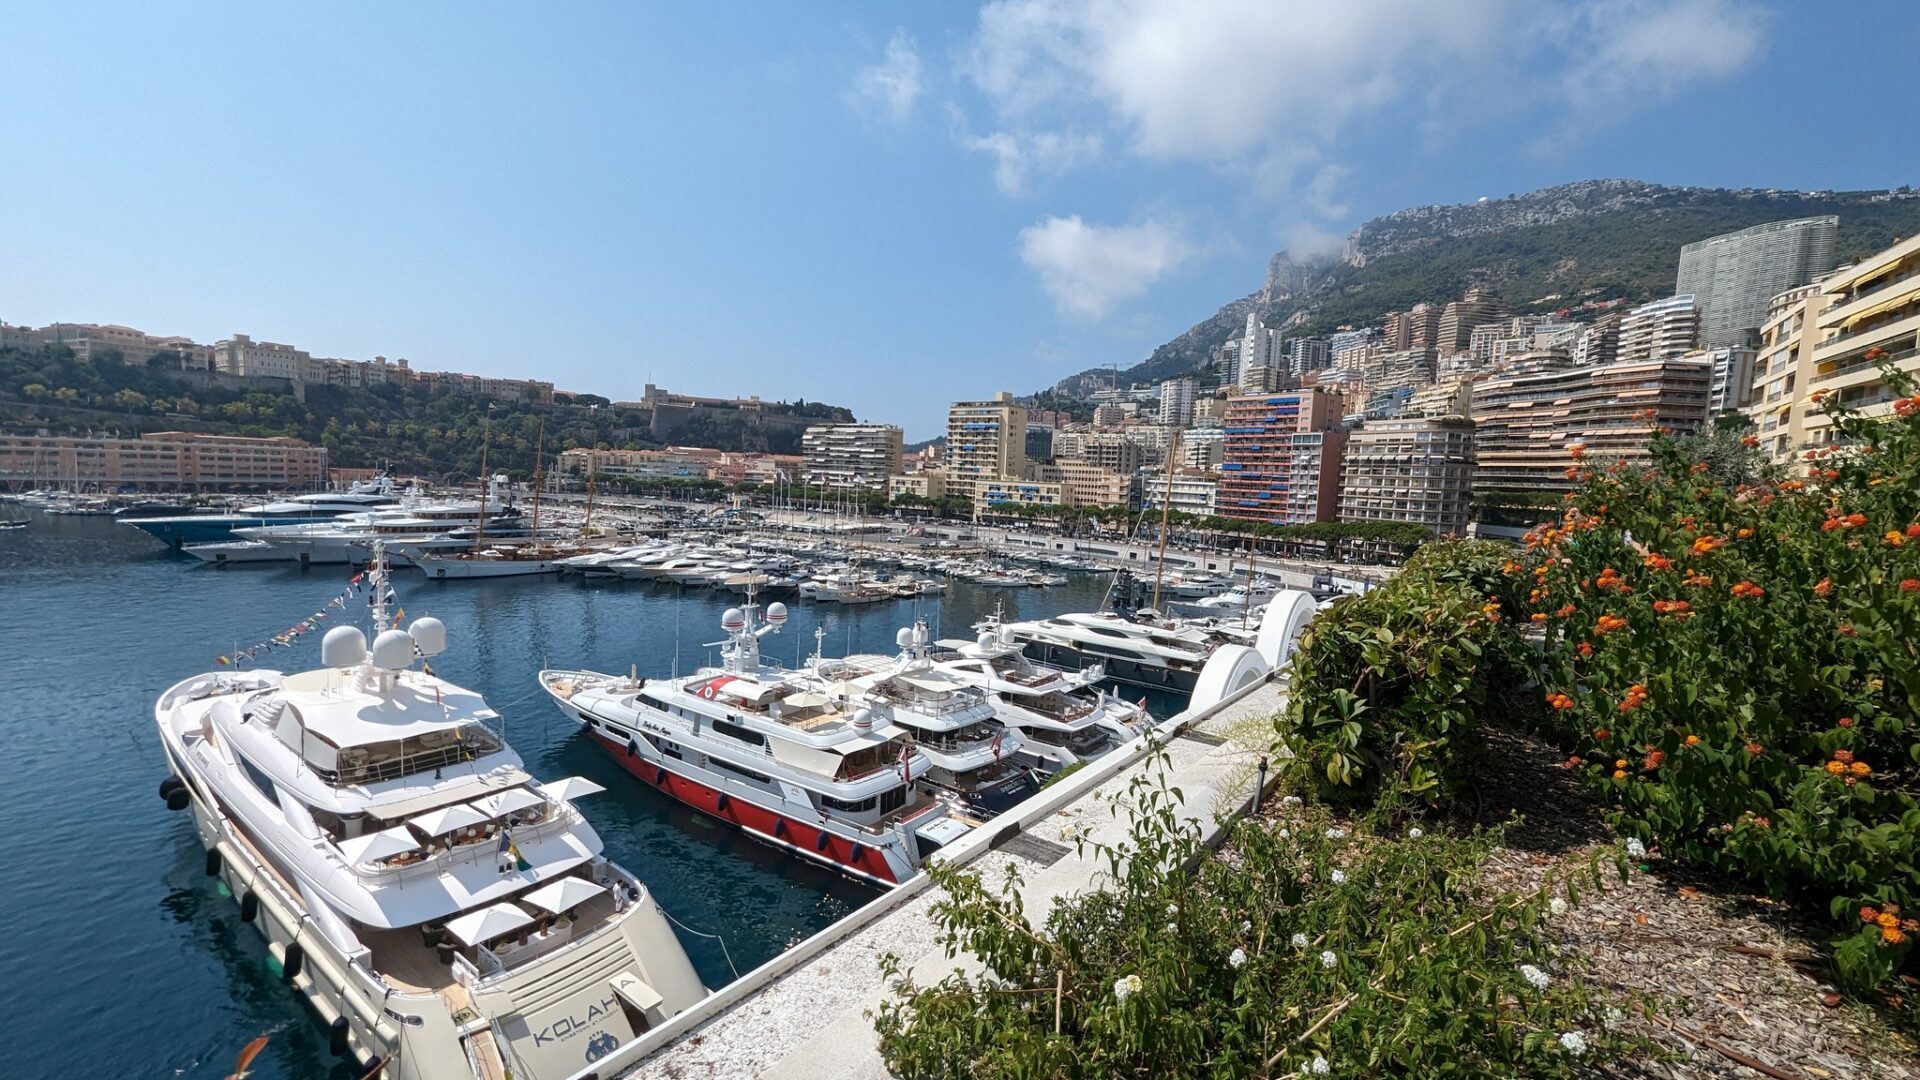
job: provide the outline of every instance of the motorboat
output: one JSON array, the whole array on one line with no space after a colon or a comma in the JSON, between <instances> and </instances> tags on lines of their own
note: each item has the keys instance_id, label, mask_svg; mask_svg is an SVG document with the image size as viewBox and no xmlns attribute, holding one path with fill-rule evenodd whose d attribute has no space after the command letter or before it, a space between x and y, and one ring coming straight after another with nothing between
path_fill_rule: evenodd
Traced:
<instances>
[{"instance_id":1,"label":"motorboat","mask_svg":"<svg viewBox=\"0 0 1920 1080\"><path fill-rule=\"evenodd\" d=\"M1073 672L1033 662L1018 644L1000 637L997 622L988 621L975 640L941 640L929 653L939 670L985 693L999 720L1022 735L1021 758L1046 775L1078 762L1093 759L1145 731L1153 720L1144 708L1098 688L1106 673L1100 663Z\"/></svg>"},{"instance_id":2,"label":"motorboat","mask_svg":"<svg viewBox=\"0 0 1920 1080\"><path fill-rule=\"evenodd\" d=\"M644 783L689 806L741 829L754 839L873 884L889 887L913 876L929 854L966 833L968 827L948 816L945 803L916 786L933 766L904 728L877 714L862 698L828 693L812 670L790 670L763 659L758 641L785 624L787 609L776 601L759 622L754 605L730 608L722 615L722 664L682 677L650 680L588 671L544 670L539 683L592 740Z\"/></svg>"},{"instance_id":3,"label":"motorboat","mask_svg":"<svg viewBox=\"0 0 1920 1080\"><path fill-rule=\"evenodd\" d=\"M1068 613L1046 619L1007 623L998 631L1007 640L1020 645L1027 656L1040 663L1081 671L1098 663L1109 680L1190 694L1215 642L1205 634L1185 627L1170 627L1135 621L1111 612L1094 613Z\"/></svg>"},{"instance_id":4,"label":"motorboat","mask_svg":"<svg viewBox=\"0 0 1920 1080\"><path fill-rule=\"evenodd\" d=\"M929 656L930 634L924 621L897 633L898 655L862 654L836 660L816 659L810 666L823 683L822 692L834 697L863 701L878 719L900 726L933 765L919 782L925 788L950 799L971 816L985 818L1000 813L1032 794L1038 783L1020 758L1025 744L1019 732L1002 723L986 693L941 668Z\"/></svg>"},{"instance_id":5,"label":"motorboat","mask_svg":"<svg viewBox=\"0 0 1920 1080\"><path fill-rule=\"evenodd\" d=\"M211 875L218 875L240 918L265 939L271 972L325 1017L332 1051L352 1059L352 1074L408 1080L461 1080L508 1076L548 1080L569 1077L700 1000L706 992L663 911L640 880L604 856L602 840L572 801L603 788L580 777L539 782L505 741L500 717L480 695L433 674L420 662L446 650L446 627L423 617L402 631L386 615L386 562L376 554L372 576L372 643L357 626L335 625L322 639L320 668L301 672L221 669L182 680L162 693L154 712L171 773L159 790L170 809L190 811Z\"/></svg>"},{"instance_id":6,"label":"motorboat","mask_svg":"<svg viewBox=\"0 0 1920 1080\"><path fill-rule=\"evenodd\" d=\"M231 539L235 529L261 525L319 522L398 503L391 480L383 476L372 481L354 484L348 491L315 493L246 506L229 513L194 514L132 518L123 521L177 548L187 544L220 542Z\"/></svg>"}]
</instances>

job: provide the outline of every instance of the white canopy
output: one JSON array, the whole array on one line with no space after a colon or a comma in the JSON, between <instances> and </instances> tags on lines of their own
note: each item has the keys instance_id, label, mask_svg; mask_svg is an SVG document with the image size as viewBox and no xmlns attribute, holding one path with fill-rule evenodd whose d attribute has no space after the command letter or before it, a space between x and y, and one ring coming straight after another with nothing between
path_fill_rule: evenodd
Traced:
<instances>
[{"instance_id":1,"label":"white canopy","mask_svg":"<svg viewBox=\"0 0 1920 1080\"><path fill-rule=\"evenodd\" d=\"M468 804L456 804L431 810L409 819L409 823L431 836L441 836L463 828L486 824L490 819L487 814Z\"/></svg>"},{"instance_id":2,"label":"white canopy","mask_svg":"<svg viewBox=\"0 0 1920 1080\"><path fill-rule=\"evenodd\" d=\"M565 876L554 880L524 895L521 900L551 913L559 914L595 896L608 891L606 887L591 881L575 876Z\"/></svg>"},{"instance_id":3,"label":"white canopy","mask_svg":"<svg viewBox=\"0 0 1920 1080\"><path fill-rule=\"evenodd\" d=\"M586 795L606 791L603 786L580 776L570 776L557 781L541 784L541 790L553 798L568 802Z\"/></svg>"},{"instance_id":4,"label":"white canopy","mask_svg":"<svg viewBox=\"0 0 1920 1080\"><path fill-rule=\"evenodd\" d=\"M418 849L420 845L416 837L403 825L338 841L338 846L350 865L364 864Z\"/></svg>"},{"instance_id":5,"label":"white canopy","mask_svg":"<svg viewBox=\"0 0 1920 1080\"><path fill-rule=\"evenodd\" d=\"M470 804L491 817L499 818L518 811L544 805L546 800L536 793L524 787L511 789L476 800Z\"/></svg>"},{"instance_id":6,"label":"white canopy","mask_svg":"<svg viewBox=\"0 0 1920 1080\"><path fill-rule=\"evenodd\" d=\"M513 902L502 902L452 919L446 925L447 930L465 944L474 945L496 938L532 923L534 917Z\"/></svg>"}]
</instances>

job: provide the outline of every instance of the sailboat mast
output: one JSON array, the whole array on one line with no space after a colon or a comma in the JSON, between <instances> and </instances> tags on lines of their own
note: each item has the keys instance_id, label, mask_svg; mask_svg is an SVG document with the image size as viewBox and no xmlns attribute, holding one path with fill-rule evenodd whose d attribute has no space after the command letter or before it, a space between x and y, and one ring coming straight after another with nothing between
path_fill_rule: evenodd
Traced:
<instances>
[{"instance_id":1,"label":"sailboat mast","mask_svg":"<svg viewBox=\"0 0 1920 1080\"><path fill-rule=\"evenodd\" d=\"M1255 550L1252 536L1248 537L1248 562L1246 586L1246 595L1243 602L1243 629L1247 626L1250 616L1250 611L1255 575Z\"/></svg>"},{"instance_id":2,"label":"sailboat mast","mask_svg":"<svg viewBox=\"0 0 1920 1080\"><path fill-rule=\"evenodd\" d=\"M587 500L581 532L583 536L589 534L594 506L595 490L595 475L597 471L598 435L597 426L597 406L589 406L593 421L592 426L592 442L590 450L587 483Z\"/></svg>"},{"instance_id":3,"label":"sailboat mast","mask_svg":"<svg viewBox=\"0 0 1920 1080\"><path fill-rule=\"evenodd\" d=\"M537 429L536 450L536 467L533 476L532 538L535 546L539 544L539 537L544 438L544 420L541 420Z\"/></svg>"},{"instance_id":4,"label":"sailboat mast","mask_svg":"<svg viewBox=\"0 0 1920 1080\"><path fill-rule=\"evenodd\" d=\"M1174 467L1179 458L1180 429L1175 428L1165 467L1166 471L1155 579L1151 606L1157 615L1160 609L1160 599L1167 545Z\"/></svg>"},{"instance_id":5,"label":"sailboat mast","mask_svg":"<svg viewBox=\"0 0 1920 1080\"><path fill-rule=\"evenodd\" d=\"M487 511L487 498L490 481L489 468L490 428L490 416L492 405L488 405L488 414L483 417L483 442L481 466L479 514L476 523L475 537L473 549L477 554L482 548Z\"/></svg>"}]
</instances>

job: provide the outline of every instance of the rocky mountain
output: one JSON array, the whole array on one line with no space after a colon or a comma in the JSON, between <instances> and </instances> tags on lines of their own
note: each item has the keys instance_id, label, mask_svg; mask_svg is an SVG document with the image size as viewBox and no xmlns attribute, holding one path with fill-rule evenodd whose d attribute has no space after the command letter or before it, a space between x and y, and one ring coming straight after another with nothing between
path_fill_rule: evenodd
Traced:
<instances>
[{"instance_id":1,"label":"rocky mountain","mask_svg":"<svg viewBox=\"0 0 1920 1080\"><path fill-rule=\"evenodd\" d=\"M1763 222L1826 214L1840 216L1838 254L1842 261L1866 255L1920 229L1920 191L1813 192L1664 186L1632 180L1604 178L1466 204L1411 208L1366 222L1348 236L1339 257L1299 260L1284 252L1272 256L1261 288L1226 305L1118 376L1120 384L1149 383L1204 369L1212 351L1243 328L1248 312L1258 311L1266 323L1297 335L1323 334L1342 327L1376 324L1387 312L1458 298L1471 284L1491 285L1515 311L1550 311L1620 297L1637 303L1672 294L1681 245ZM1054 390L1064 396L1079 396L1114 381L1112 369L1097 369L1064 379Z\"/></svg>"}]
</instances>

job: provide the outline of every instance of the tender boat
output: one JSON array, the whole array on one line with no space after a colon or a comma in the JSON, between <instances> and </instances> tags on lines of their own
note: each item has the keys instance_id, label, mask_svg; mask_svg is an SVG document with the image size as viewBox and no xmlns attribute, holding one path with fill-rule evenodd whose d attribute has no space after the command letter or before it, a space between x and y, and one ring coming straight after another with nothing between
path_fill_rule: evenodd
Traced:
<instances>
[{"instance_id":1,"label":"tender boat","mask_svg":"<svg viewBox=\"0 0 1920 1080\"><path fill-rule=\"evenodd\" d=\"M542 670L539 682L603 749L643 782L766 843L876 885L890 886L912 877L925 857L968 830L946 814L945 804L915 787L933 766L927 756L915 749L905 728L883 721L862 699L825 694L811 671L790 671L762 659L757 641L785 624L784 605L769 604L764 624L756 625L753 604L725 611L723 664L685 677L649 681L588 671Z\"/></svg>"},{"instance_id":2,"label":"tender boat","mask_svg":"<svg viewBox=\"0 0 1920 1080\"><path fill-rule=\"evenodd\" d=\"M640 881L602 855L602 841L571 800L602 789L581 777L538 783L503 739L498 716L478 694L440 678L415 661L445 650L445 626L425 617L403 632L387 623L385 560L377 556L371 572L375 637L370 646L358 628L337 625L323 639L321 669L296 673L221 670L181 681L160 696L155 714L171 773L160 792L172 809L191 809L208 866L267 945L271 969L327 1019L333 1052L353 1058L352 1073L406 1080L470 1080L508 1076L547 1080L577 1075L612 1050L697 1002L706 993L662 910Z\"/></svg>"}]
</instances>

